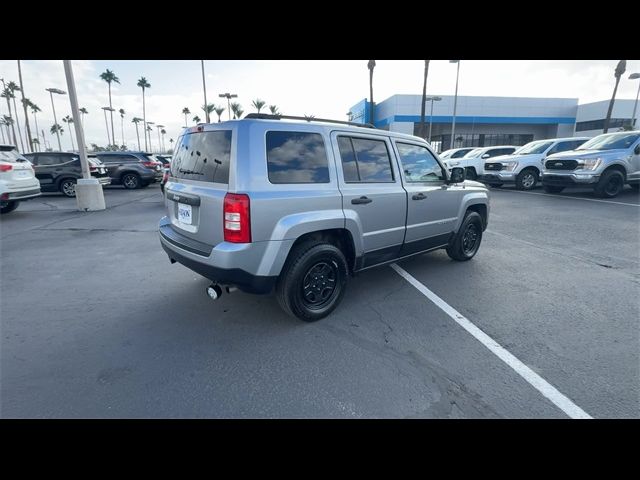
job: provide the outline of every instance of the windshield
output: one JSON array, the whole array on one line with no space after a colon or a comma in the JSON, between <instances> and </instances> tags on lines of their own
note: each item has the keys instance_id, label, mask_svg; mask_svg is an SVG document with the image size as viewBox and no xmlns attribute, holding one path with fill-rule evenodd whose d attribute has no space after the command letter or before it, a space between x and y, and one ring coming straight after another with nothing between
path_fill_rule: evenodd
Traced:
<instances>
[{"instance_id":1,"label":"windshield","mask_svg":"<svg viewBox=\"0 0 640 480\"><path fill-rule=\"evenodd\" d=\"M626 149L635 143L640 137L640 133L623 133L621 134L616 134L612 135L606 134L598 136L588 141L575 150L603 150Z\"/></svg>"},{"instance_id":2,"label":"windshield","mask_svg":"<svg viewBox=\"0 0 640 480\"><path fill-rule=\"evenodd\" d=\"M0 149L0 160L2 161L15 163L16 162L21 162L27 159L21 155L14 147L8 147L2 146Z\"/></svg>"},{"instance_id":3,"label":"windshield","mask_svg":"<svg viewBox=\"0 0 640 480\"><path fill-rule=\"evenodd\" d=\"M514 152L514 155L534 154L538 154L542 153L553 144L553 141L536 141L534 142L530 142Z\"/></svg>"},{"instance_id":4,"label":"windshield","mask_svg":"<svg viewBox=\"0 0 640 480\"><path fill-rule=\"evenodd\" d=\"M480 154L484 149L485 148L476 148L467 153L463 158L470 158L479 156Z\"/></svg>"}]
</instances>

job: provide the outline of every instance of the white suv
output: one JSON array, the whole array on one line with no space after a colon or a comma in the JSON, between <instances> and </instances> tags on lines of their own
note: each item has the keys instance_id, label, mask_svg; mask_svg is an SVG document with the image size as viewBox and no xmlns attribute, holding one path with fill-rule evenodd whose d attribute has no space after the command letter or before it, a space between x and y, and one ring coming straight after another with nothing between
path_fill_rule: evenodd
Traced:
<instances>
[{"instance_id":1,"label":"white suv","mask_svg":"<svg viewBox=\"0 0 640 480\"><path fill-rule=\"evenodd\" d=\"M486 159L510 154L516 151L518 147L514 146L487 146L473 149L461 158L449 158L443 160L449 170L455 167L460 167L465 169L466 175L466 179L475 180L483 173L483 165Z\"/></svg>"},{"instance_id":2,"label":"white suv","mask_svg":"<svg viewBox=\"0 0 640 480\"><path fill-rule=\"evenodd\" d=\"M516 150L513 154L493 158L484 163L484 173L478 177L478 180L494 187L500 187L506 183L515 183L517 190L532 190L541 179L541 174L543 170L543 163L548 156L557 153L574 150L587 141L590 137L572 137L533 141Z\"/></svg>"},{"instance_id":3,"label":"white suv","mask_svg":"<svg viewBox=\"0 0 640 480\"><path fill-rule=\"evenodd\" d=\"M0 145L0 214L10 213L18 207L20 201L36 197L41 195L40 184L36 177L30 162L20 154L15 146L11 145Z\"/></svg>"}]
</instances>

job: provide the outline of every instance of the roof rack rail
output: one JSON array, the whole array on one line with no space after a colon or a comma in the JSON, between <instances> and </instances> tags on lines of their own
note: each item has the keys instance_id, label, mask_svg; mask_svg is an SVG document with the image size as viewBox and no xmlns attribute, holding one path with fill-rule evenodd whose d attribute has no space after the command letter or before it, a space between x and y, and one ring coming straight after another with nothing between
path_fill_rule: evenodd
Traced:
<instances>
[{"instance_id":1,"label":"roof rack rail","mask_svg":"<svg viewBox=\"0 0 640 480\"><path fill-rule=\"evenodd\" d=\"M250 113L243 118L248 119L262 119L275 120L286 119L301 120L309 122L313 121L333 123L375 129L376 127L369 123L359 123L344 121L311 117L305 117L285 115L276 115L266 114Z\"/></svg>"}]
</instances>

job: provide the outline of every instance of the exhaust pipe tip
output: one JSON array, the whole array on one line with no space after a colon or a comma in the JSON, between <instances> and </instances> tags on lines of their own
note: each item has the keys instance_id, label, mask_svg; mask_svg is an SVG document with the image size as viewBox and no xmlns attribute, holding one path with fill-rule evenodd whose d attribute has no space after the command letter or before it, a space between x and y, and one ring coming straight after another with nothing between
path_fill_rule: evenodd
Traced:
<instances>
[{"instance_id":1,"label":"exhaust pipe tip","mask_svg":"<svg viewBox=\"0 0 640 480\"><path fill-rule=\"evenodd\" d=\"M219 299L222 295L222 289L219 285L213 284L211 284L211 285L207 287L206 292L209 297L213 300L215 300Z\"/></svg>"},{"instance_id":2,"label":"exhaust pipe tip","mask_svg":"<svg viewBox=\"0 0 640 480\"><path fill-rule=\"evenodd\" d=\"M226 286L225 289L228 294L230 294L238 289L234 286Z\"/></svg>"}]
</instances>

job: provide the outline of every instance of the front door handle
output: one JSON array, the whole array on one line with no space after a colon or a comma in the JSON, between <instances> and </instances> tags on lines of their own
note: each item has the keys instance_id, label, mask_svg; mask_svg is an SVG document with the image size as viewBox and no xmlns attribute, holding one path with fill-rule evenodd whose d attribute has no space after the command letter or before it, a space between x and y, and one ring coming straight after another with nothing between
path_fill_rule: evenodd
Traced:
<instances>
[{"instance_id":1,"label":"front door handle","mask_svg":"<svg viewBox=\"0 0 640 480\"><path fill-rule=\"evenodd\" d=\"M413 200L422 200L427 198L428 197L421 192L417 194L414 194L412 197Z\"/></svg>"},{"instance_id":2,"label":"front door handle","mask_svg":"<svg viewBox=\"0 0 640 480\"><path fill-rule=\"evenodd\" d=\"M373 200L366 197L366 196L362 196L359 198L355 198L351 200L351 203L354 204L367 204L372 202Z\"/></svg>"}]
</instances>

